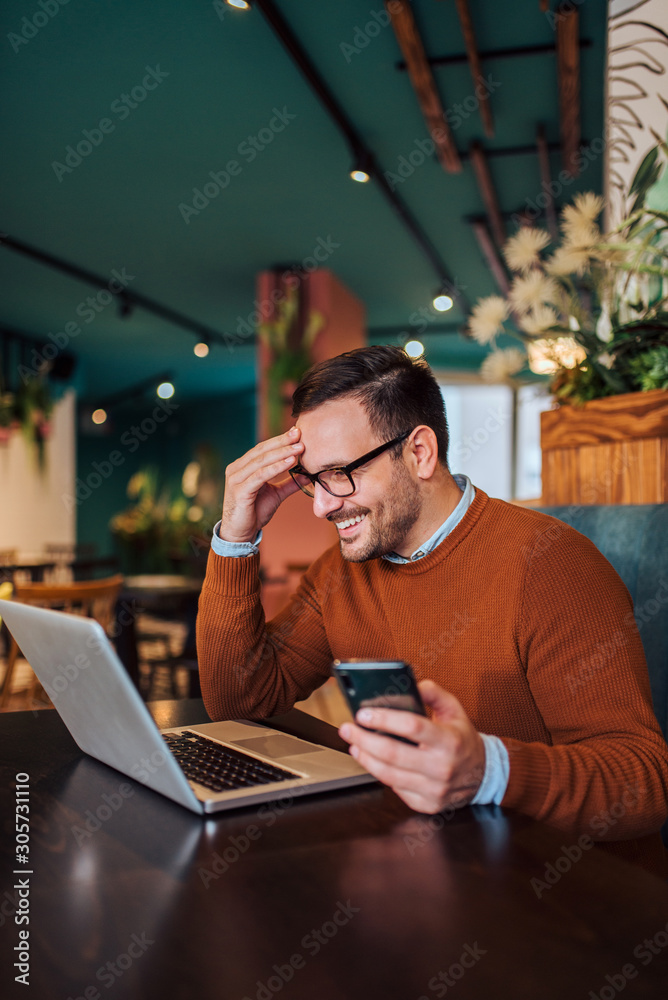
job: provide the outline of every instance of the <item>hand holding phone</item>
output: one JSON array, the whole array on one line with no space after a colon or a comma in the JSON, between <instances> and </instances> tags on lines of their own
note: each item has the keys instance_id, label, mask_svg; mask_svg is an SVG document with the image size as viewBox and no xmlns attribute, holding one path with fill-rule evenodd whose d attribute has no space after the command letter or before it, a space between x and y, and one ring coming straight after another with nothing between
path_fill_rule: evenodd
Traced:
<instances>
[{"instance_id":1,"label":"hand holding phone","mask_svg":"<svg viewBox=\"0 0 668 1000\"><path fill-rule=\"evenodd\" d=\"M410 711L426 717L426 711L410 665L402 661L334 660L333 671L345 699L353 716L362 708L375 708L380 707L403 711ZM389 733L382 733L397 740L415 745L414 741Z\"/></svg>"}]
</instances>

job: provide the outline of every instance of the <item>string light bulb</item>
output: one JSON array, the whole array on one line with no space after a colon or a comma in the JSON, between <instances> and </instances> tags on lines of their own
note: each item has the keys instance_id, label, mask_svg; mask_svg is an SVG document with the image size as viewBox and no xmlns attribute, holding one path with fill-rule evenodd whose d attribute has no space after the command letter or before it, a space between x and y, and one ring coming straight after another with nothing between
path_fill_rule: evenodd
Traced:
<instances>
[{"instance_id":1,"label":"string light bulb","mask_svg":"<svg viewBox=\"0 0 668 1000\"><path fill-rule=\"evenodd\" d=\"M202 341L195 344L193 349L194 353L197 357L202 358L206 357L209 353L210 349L208 343Z\"/></svg>"},{"instance_id":2,"label":"string light bulb","mask_svg":"<svg viewBox=\"0 0 668 1000\"><path fill-rule=\"evenodd\" d=\"M163 399L171 398L174 394L175 390L174 385L170 382L163 382L158 386L156 391L158 396Z\"/></svg>"},{"instance_id":3,"label":"string light bulb","mask_svg":"<svg viewBox=\"0 0 668 1000\"><path fill-rule=\"evenodd\" d=\"M97 425L100 425L106 422L107 418L107 412L102 408L98 408L93 411L91 418L92 422Z\"/></svg>"}]
</instances>

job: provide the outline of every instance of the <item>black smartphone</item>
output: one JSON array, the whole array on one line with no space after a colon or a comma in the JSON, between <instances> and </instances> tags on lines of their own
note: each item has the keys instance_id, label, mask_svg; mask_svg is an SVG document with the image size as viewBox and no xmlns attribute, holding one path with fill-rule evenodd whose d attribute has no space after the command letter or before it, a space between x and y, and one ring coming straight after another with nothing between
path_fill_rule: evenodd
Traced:
<instances>
[{"instance_id":1,"label":"black smartphone","mask_svg":"<svg viewBox=\"0 0 668 1000\"><path fill-rule=\"evenodd\" d=\"M333 661L333 672L354 718L359 709L366 707L380 707L413 712L426 717L426 711L412 670L409 664L402 661L377 661L361 660ZM414 741L388 733L383 734L415 746Z\"/></svg>"}]
</instances>

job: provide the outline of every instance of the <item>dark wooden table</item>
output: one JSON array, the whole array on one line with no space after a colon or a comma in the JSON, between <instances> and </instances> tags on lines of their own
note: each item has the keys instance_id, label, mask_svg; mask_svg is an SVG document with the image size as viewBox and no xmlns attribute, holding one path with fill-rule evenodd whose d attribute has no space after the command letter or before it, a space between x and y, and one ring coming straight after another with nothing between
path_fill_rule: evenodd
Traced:
<instances>
[{"instance_id":1,"label":"dark wooden table","mask_svg":"<svg viewBox=\"0 0 668 1000\"><path fill-rule=\"evenodd\" d=\"M386 788L361 789L202 819L80 753L54 711L0 715L3 833L0 884L0 989L4 997L206 1000L419 1000L423 998L550 1000L665 998L668 980L668 888L662 881L594 849L568 865L563 849L573 843L549 827L492 807L466 808L447 820L415 816ZM15 877L14 776L22 771L30 775L30 872ZM161 727L206 719L201 701L152 703L151 707ZM278 728L337 746L333 729L296 711L278 719ZM13 982L19 929L30 931L30 989ZM13 922L21 901L14 884L29 879L29 926ZM555 865L552 887L535 892L531 879L545 880L546 864Z\"/></svg>"}]
</instances>

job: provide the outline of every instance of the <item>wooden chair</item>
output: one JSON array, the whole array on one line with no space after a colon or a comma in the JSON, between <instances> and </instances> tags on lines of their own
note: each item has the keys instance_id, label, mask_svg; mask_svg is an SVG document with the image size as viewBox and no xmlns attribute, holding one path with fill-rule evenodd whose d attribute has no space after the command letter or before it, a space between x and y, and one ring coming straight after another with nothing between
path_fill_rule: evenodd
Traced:
<instances>
[{"instance_id":1,"label":"wooden chair","mask_svg":"<svg viewBox=\"0 0 668 1000\"><path fill-rule=\"evenodd\" d=\"M123 583L123 576L117 575L105 579L75 583L50 584L44 583L16 584L14 588L14 600L32 605L80 614L95 619L108 631L114 619L115 604ZM9 648L4 681L0 695L0 711L4 708L10 695L11 683L16 661L20 651L15 640L12 636ZM39 686L39 680L35 677L29 689L27 697L28 705L32 702Z\"/></svg>"}]
</instances>

